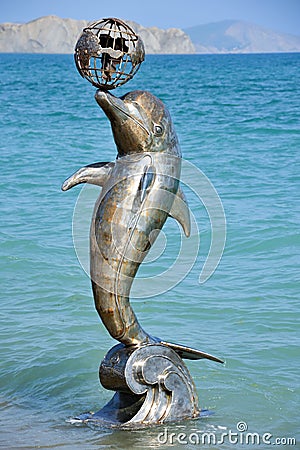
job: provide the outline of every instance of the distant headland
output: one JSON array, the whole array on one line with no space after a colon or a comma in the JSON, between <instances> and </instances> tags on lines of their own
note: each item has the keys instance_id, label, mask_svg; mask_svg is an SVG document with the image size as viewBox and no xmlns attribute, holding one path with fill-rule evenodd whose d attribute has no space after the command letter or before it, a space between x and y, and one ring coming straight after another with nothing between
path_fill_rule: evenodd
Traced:
<instances>
[{"instance_id":1,"label":"distant headland","mask_svg":"<svg viewBox=\"0 0 300 450\"><path fill-rule=\"evenodd\" d=\"M201 53L206 54L213 53L254 53L289 52L300 52L300 37L273 31L246 22L234 20L228 20L189 28L183 30L176 28L162 29L155 27L145 27L131 21L127 21L142 38L145 44L146 54L186 54ZM75 44L81 31L89 22L85 20L65 19L55 16L44 16L23 24L5 23L0 24L0 53L57 53L68 54L73 53Z\"/></svg>"}]
</instances>

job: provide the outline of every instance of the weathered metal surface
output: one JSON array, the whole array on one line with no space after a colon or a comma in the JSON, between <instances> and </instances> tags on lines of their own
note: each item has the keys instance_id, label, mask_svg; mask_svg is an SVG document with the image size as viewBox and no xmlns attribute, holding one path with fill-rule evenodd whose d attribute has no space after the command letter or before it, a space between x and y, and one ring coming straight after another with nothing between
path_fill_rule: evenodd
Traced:
<instances>
[{"instance_id":1,"label":"weathered metal surface","mask_svg":"<svg viewBox=\"0 0 300 450\"><path fill-rule=\"evenodd\" d=\"M119 155L114 163L101 164L89 166L80 170L64 183L63 189L67 189L81 182L89 182L96 183L98 170L98 184L102 185L102 191L95 206L90 235L90 258L91 276L96 309L112 337L127 345L137 345L158 341L142 329L130 305L129 296L132 283L140 265L172 210L178 192L181 164L181 154L176 134L169 114L163 103L151 94L144 91L131 92L121 99L97 90L96 100L110 120ZM189 233L189 213L181 192L177 215L181 217L185 231Z\"/></svg>"},{"instance_id":2,"label":"weathered metal surface","mask_svg":"<svg viewBox=\"0 0 300 450\"><path fill-rule=\"evenodd\" d=\"M184 363L175 351L161 344L148 344L132 349L120 344L111 349L106 356L100 367L100 379L104 387L115 390L118 385L118 391L107 405L99 411L93 414L83 414L73 419L74 422L114 426L125 428L131 428L171 422L184 419L199 417L197 393L192 379Z\"/></svg>"},{"instance_id":3,"label":"weathered metal surface","mask_svg":"<svg viewBox=\"0 0 300 450\"><path fill-rule=\"evenodd\" d=\"M184 195L179 186L181 167L181 152L169 112L160 100L147 91L132 91L119 99L106 91L116 86L125 72L118 75L117 66L121 64L123 53L130 52L133 65L137 67L144 58L144 50L141 42L135 34L134 49L129 49L118 19L104 19L102 23L96 23L84 31L77 44L75 58L79 72L95 85L103 89L96 92L95 99L110 121L118 153L116 161L92 164L80 169L63 183L62 189L67 190L80 183L89 183L101 186L102 190L94 209L90 233L90 270L95 306L103 323L112 337L121 342L108 352L100 366L99 373L101 384L107 389L116 391L111 401L95 414L89 413L78 416L73 422L89 423L126 428L164 423L199 416L198 402L195 387L187 368L181 358L194 359L208 359L222 363L219 358L182 345L166 342L150 335L142 328L131 306L129 299L132 283L140 266L169 216L179 221L187 237L190 233L190 216ZM110 26L113 21L117 34L113 34ZM93 69L90 63L91 58L95 58ZM102 66L97 67L99 56Z\"/></svg>"},{"instance_id":4,"label":"weathered metal surface","mask_svg":"<svg viewBox=\"0 0 300 450\"><path fill-rule=\"evenodd\" d=\"M139 68L144 59L145 54L144 45L141 39L130 26L120 19L112 18L106 18L91 24L84 29L76 44L74 56L76 66L80 74L95 86L106 90L113 89L123 84L133 77Z\"/></svg>"},{"instance_id":5,"label":"weathered metal surface","mask_svg":"<svg viewBox=\"0 0 300 450\"><path fill-rule=\"evenodd\" d=\"M112 400L96 414L80 415L75 421L126 427L151 425L186 418L196 418L199 414L196 391L189 373L181 358L196 359L206 358L219 362L223 361L209 354L177 344L168 343L149 335L140 325L129 301L130 290L137 271L163 226L168 216L172 216L180 222L187 236L190 232L189 211L179 184L181 165L181 152L169 113L161 101L147 91L134 91L120 98L99 90L96 94L96 100L110 121L119 156L115 162L93 164L80 169L64 183L62 189L66 190L80 183L86 182L102 186L102 191L95 205L90 233L90 267L95 306L110 335L122 343L110 350L101 364L99 372L101 384L107 389L116 391Z\"/></svg>"}]
</instances>

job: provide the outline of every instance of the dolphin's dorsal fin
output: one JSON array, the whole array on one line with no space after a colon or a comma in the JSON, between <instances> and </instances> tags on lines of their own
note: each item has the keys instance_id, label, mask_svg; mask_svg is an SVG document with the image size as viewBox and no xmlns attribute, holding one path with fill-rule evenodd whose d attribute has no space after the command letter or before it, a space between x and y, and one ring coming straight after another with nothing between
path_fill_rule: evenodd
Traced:
<instances>
[{"instance_id":1,"label":"dolphin's dorsal fin","mask_svg":"<svg viewBox=\"0 0 300 450\"><path fill-rule=\"evenodd\" d=\"M190 235L191 225L189 208L184 194L180 187L179 187L177 192L171 209L169 215L178 221L182 227L186 236L189 237Z\"/></svg>"},{"instance_id":2,"label":"dolphin's dorsal fin","mask_svg":"<svg viewBox=\"0 0 300 450\"><path fill-rule=\"evenodd\" d=\"M111 171L115 164L114 162L100 162L91 164L81 168L65 181L62 186L62 190L65 191L77 185L83 183L87 183L102 186L106 181L110 175Z\"/></svg>"}]
</instances>

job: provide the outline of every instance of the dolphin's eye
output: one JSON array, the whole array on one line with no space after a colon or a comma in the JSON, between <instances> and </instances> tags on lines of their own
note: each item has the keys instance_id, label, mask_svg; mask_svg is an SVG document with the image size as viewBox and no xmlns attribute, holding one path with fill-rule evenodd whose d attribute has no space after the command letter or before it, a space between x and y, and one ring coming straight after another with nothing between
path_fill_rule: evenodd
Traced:
<instances>
[{"instance_id":1,"label":"dolphin's eye","mask_svg":"<svg viewBox=\"0 0 300 450\"><path fill-rule=\"evenodd\" d=\"M154 125L153 130L155 135L162 135L163 131L163 127L161 125L155 124Z\"/></svg>"}]
</instances>

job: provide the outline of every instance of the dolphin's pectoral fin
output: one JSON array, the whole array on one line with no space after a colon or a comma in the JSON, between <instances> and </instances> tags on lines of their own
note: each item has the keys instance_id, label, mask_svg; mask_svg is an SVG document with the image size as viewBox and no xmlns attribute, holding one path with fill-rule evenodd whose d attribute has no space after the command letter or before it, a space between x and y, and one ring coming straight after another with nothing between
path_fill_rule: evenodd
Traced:
<instances>
[{"instance_id":1,"label":"dolphin's pectoral fin","mask_svg":"<svg viewBox=\"0 0 300 450\"><path fill-rule=\"evenodd\" d=\"M169 215L178 221L182 227L186 236L189 237L191 228L190 215L189 208L184 194L180 187L179 187L174 201L171 209Z\"/></svg>"},{"instance_id":2,"label":"dolphin's pectoral fin","mask_svg":"<svg viewBox=\"0 0 300 450\"><path fill-rule=\"evenodd\" d=\"M181 358L188 359L192 360L207 359L220 363L224 363L224 361L217 357L207 353L182 345L163 341L160 341L160 343L167 346L171 348L177 353L178 353Z\"/></svg>"},{"instance_id":3,"label":"dolphin's pectoral fin","mask_svg":"<svg viewBox=\"0 0 300 450\"><path fill-rule=\"evenodd\" d=\"M142 176L140 182L140 187L139 187L141 198L141 203L143 202L151 188L154 182L155 178L156 170L154 166L152 165L147 165L149 166L145 166L143 175Z\"/></svg>"},{"instance_id":4,"label":"dolphin's pectoral fin","mask_svg":"<svg viewBox=\"0 0 300 450\"><path fill-rule=\"evenodd\" d=\"M71 188L77 185L83 183L87 183L102 186L106 181L110 175L111 171L115 164L114 162L100 162L91 164L81 168L77 171L63 183L62 188L63 191L69 190Z\"/></svg>"}]
</instances>

